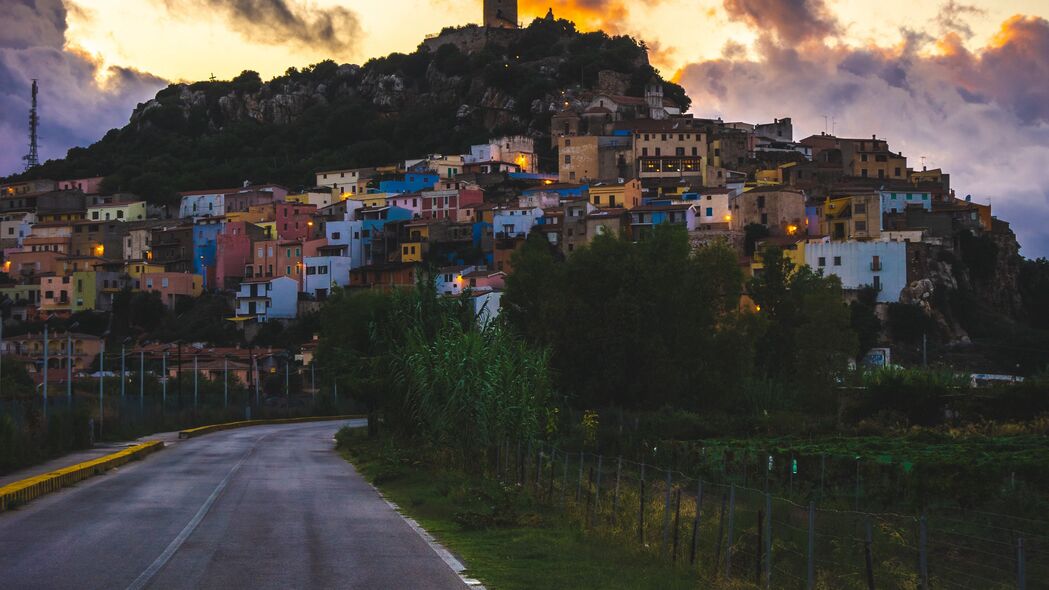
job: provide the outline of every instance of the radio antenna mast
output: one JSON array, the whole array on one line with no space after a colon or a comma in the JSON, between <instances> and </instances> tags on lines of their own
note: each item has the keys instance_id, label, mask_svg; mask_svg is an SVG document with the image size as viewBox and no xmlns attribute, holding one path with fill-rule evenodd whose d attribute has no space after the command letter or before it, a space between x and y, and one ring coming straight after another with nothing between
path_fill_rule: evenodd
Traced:
<instances>
[{"instance_id":1,"label":"radio antenna mast","mask_svg":"<svg viewBox=\"0 0 1049 590\"><path fill-rule=\"evenodd\" d=\"M32 99L29 120L29 153L22 158L26 163L26 172L34 167L39 165L38 148L38 135L39 119L37 106L38 88L38 83L37 79L33 79L32 84Z\"/></svg>"}]
</instances>

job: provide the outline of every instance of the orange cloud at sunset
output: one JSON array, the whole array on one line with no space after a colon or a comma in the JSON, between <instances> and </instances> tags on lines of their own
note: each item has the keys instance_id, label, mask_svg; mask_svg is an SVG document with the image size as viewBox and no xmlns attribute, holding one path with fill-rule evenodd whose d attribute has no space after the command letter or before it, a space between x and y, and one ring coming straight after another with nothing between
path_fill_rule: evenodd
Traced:
<instances>
[{"instance_id":1,"label":"orange cloud at sunset","mask_svg":"<svg viewBox=\"0 0 1049 590\"><path fill-rule=\"evenodd\" d=\"M532 17L543 17L549 9L553 10L555 17L570 20L576 23L578 29L584 31L603 30L611 34L622 32L624 22L627 16L626 3L622 0L521 0L519 6L520 12L525 23L529 22Z\"/></svg>"}]
</instances>

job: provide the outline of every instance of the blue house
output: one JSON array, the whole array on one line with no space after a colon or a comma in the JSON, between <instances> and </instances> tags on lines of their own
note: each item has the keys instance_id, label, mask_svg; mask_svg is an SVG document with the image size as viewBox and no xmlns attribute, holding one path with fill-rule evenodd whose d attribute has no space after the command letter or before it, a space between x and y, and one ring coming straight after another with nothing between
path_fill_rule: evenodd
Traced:
<instances>
[{"instance_id":1,"label":"blue house","mask_svg":"<svg viewBox=\"0 0 1049 590\"><path fill-rule=\"evenodd\" d=\"M204 277L204 287L208 289L212 286L217 265L217 236L222 233L224 225L222 218L200 218L194 226L193 231L193 272Z\"/></svg>"},{"instance_id":2,"label":"blue house","mask_svg":"<svg viewBox=\"0 0 1049 590\"><path fill-rule=\"evenodd\" d=\"M536 187L524 190L522 194L526 197L542 193L551 193L556 194L563 198L568 197L586 197L589 193L589 185L574 184L566 183L555 183L547 185L545 184Z\"/></svg>"},{"instance_id":3,"label":"blue house","mask_svg":"<svg viewBox=\"0 0 1049 590\"><path fill-rule=\"evenodd\" d=\"M434 186L440 179L439 175L433 172L415 173L410 172L400 175L398 179L381 180L379 184L379 193L411 193L432 190Z\"/></svg>"}]
</instances>

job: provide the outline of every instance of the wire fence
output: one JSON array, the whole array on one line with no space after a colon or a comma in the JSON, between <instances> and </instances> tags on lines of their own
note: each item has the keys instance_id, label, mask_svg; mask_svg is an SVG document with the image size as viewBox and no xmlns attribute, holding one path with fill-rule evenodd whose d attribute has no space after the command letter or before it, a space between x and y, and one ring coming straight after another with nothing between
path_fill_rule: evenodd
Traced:
<instances>
[{"instance_id":1,"label":"wire fence","mask_svg":"<svg viewBox=\"0 0 1049 590\"><path fill-rule=\"evenodd\" d=\"M1049 588L1049 522L990 513L968 512L963 516L939 512L914 515L823 507L816 501L800 502L756 488L686 476L682 471L584 452L568 452L549 445L506 445L499 449L489 470L503 481L519 485L541 503L561 511L585 529L637 546L652 556L692 570L710 585L718 583L731 587L830 589L917 588L1005 589Z\"/></svg>"}]
</instances>

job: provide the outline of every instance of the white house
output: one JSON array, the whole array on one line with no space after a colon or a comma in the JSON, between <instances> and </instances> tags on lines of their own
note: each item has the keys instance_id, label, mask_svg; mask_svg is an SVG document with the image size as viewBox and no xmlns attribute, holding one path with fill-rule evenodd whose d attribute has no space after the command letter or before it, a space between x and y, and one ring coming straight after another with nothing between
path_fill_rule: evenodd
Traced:
<instances>
[{"instance_id":1,"label":"white house","mask_svg":"<svg viewBox=\"0 0 1049 590\"><path fill-rule=\"evenodd\" d=\"M530 231L539 221L543 216L543 210L538 207L501 207L494 210L493 223L493 230L497 237L506 238L526 237Z\"/></svg>"},{"instance_id":2,"label":"white house","mask_svg":"<svg viewBox=\"0 0 1049 590\"><path fill-rule=\"evenodd\" d=\"M391 206L400 207L411 211L412 217L417 218L421 217L423 208L423 196L419 193L391 193L386 198L386 205Z\"/></svg>"},{"instance_id":3,"label":"white house","mask_svg":"<svg viewBox=\"0 0 1049 590\"><path fill-rule=\"evenodd\" d=\"M882 209L882 213L896 213L903 212L909 207L920 207L928 211L932 209L932 200L931 193L913 190L908 192L906 189L884 189L879 191Z\"/></svg>"},{"instance_id":4,"label":"white house","mask_svg":"<svg viewBox=\"0 0 1049 590\"><path fill-rule=\"evenodd\" d=\"M350 256L318 256L305 258L306 271L304 289L310 295L321 299L325 298L333 288L349 286L349 272L353 268Z\"/></svg>"},{"instance_id":5,"label":"white house","mask_svg":"<svg viewBox=\"0 0 1049 590\"><path fill-rule=\"evenodd\" d=\"M731 191L727 189L711 188L705 188L698 191L699 195L692 203L696 210L696 221L701 224L718 223L726 223L731 220L730 207L729 203Z\"/></svg>"},{"instance_id":6,"label":"white house","mask_svg":"<svg viewBox=\"0 0 1049 590\"><path fill-rule=\"evenodd\" d=\"M479 325L486 326L499 315L503 291L493 290L491 291L485 291L475 292L471 294L470 298L473 305L473 310Z\"/></svg>"},{"instance_id":7,"label":"white house","mask_svg":"<svg viewBox=\"0 0 1049 590\"><path fill-rule=\"evenodd\" d=\"M275 319L293 319L297 316L298 282L290 277L283 276L269 279L247 279L242 282L236 296L236 317L255 317L259 323Z\"/></svg>"},{"instance_id":8,"label":"white house","mask_svg":"<svg viewBox=\"0 0 1049 590\"><path fill-rule=\"evenodd\" d=\"M226 191L217 192L211 191L209 192L204 192L182 193L179 216L181 218L191 218L209 216L225 216L225 197Z\"/></svg>"},{"instance_id":9,"label":"white house","mask_svg":"<svg viewBox=\"0 0 1049 590\"><path fill-rule=\"evenodd\" d=\"M364 245L366 241L363 231L364 221L357 221L346 220L325 223L326 236L329 247L338 247L342 248L341 254L350 259L350 270L363 266L367 263L364 254Z\"/></svg>"},{"instance_id":10,"label":"white house","mask_svg":"<svg viewBox=\"0 0 1049 590\"><path fill-rule=\"evenodd\" d=\"M872 286L877 292L877 301L882 302L898 302L901 292L907 285L906 243L895 241L820 241L812 240L805 245L805 262L815 270L822 270L825 275L835 275L839 277L845 289L859 289Z\"/></svg>"},{"instance_id":11,"label":"white house","mask_svg":"<svg viewBox=\"0 0 1049 590\"><path fill-rule=\"evenodd\" d=\"M512 136L492 139L486 144L473 145L470 149L470 154L463 156L462 161L466 164L472 164L496 162L512 163L520 167L521 172L532 173L536 171L536 156L533 138L525 136Z\"/></svg>"},{"instance_id":12,"label":"white house","mask_svg":"<svg viewBox=\"0 0 1049 590\"><path fill-rule=\"evenodd\" d=\"M452 266L450 267L443 267L438 269L435 278L437 293L444 295L457 295L461 294L467 284L464 276L476 270L476 266Z\"/></svg>"},{"instance_id":13,"label":"white house","mask_svg":"<svg viewBox=\"0 0 1049 590\"><path fill-rule=\"evenodd\" d=\"M36 221L36 217L35 213L29 212L13 212L0 215L0 247L22 247L24 239L30 235L33 225Z\"/></svg>"}]
</instances>

